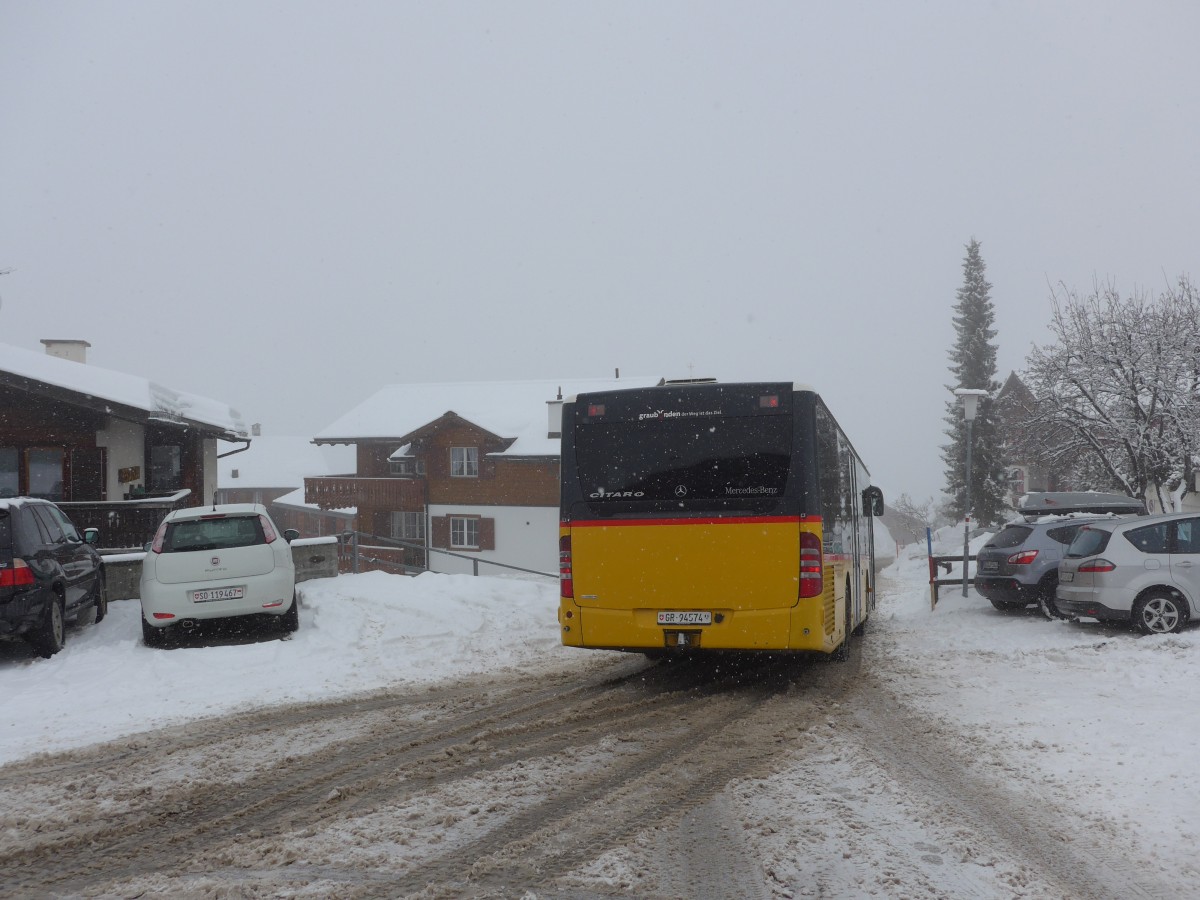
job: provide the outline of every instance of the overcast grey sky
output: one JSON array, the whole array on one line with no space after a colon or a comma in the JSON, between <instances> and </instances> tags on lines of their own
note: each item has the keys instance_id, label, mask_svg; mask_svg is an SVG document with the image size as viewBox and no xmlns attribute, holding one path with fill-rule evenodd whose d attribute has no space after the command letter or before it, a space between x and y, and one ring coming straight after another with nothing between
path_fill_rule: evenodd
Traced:
<instances>
[{"instance_id":1,"label":"overcast grey sky","mask_svg":"<svg viewBox=\"0 0 1200 900\"><path fill-rule=\"evenodd\" d=\"M1088 289L1096 277L1153 290L1196 267L1200 5L1189 2L1026 2L632 3L34 2L0 0L0 270L0 341L38 350L45 337L88 339L91 362L227 401L270 433L315 433L384 383L639 375L796 379L818 387L888 494L939 492L952 311L967 241L980 239L997 312L1000 377L1021 366L1032 343L1048 340L1049 282Z\"/></svg>"}]
</instances>

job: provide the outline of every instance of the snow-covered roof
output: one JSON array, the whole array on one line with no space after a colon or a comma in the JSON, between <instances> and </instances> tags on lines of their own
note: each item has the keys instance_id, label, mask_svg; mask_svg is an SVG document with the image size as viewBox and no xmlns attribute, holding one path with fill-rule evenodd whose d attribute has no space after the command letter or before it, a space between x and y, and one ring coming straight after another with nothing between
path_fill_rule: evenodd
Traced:
<instances>
[{"instance_id":1,"label":"snow-covered roof","mask_svg":"<svg viewBox=\"0 0 1200 900\"><path fill-rule=\"evenodd\" d=\"M218 459L218 489L303 487L305 477L316 476L354 474L356 467L355 448L342 446L322 447L314 445L309 437L278 435L252 436L249 448ZM226 453L244 446L240 443L218 442L218 454Z\"/></svg>"},{"instance_id":2,"label":"snow-covered roof","mask_svg":"<svg viewBox=\"0 0 1200 900\"><path fill-rule=\"evenodd\" d=\"M556 456L560 451L558 438L548 438L548 403L583 392L654 386L660 382L659 377L622 377L618 379L574 379L469 383L437 383L392 385L383 388L317 434L315 440L350 442L375 439L403 439L450 412L499 437L517 439L501 456Z\"/></svg>"},{"instance_id":3,"label":"snow-covered roof","mask_svg":"<svg viewBox=\"0 0 1200 900\"><path fill-rule=\"evenodd\" d=\"M234 435L246 433L246 427L240 414L228 405L212 399L171 389L148 379L5 344L0 344L0 371L46 385L64 389L89 397L145 412L149 417L186 424L194 423Z\"/></svg>"},{"instance_id":4,"label":"snow-covered roof","mask_svg":"<svg viewBox=\"0 0 1200 900\"><path fill-rule=\"evenodd\" d=\"M354 517L357 513L357 507L350 507L327 510L322 509L318 504L305 502L305 489L301 488L274 499L274 504L347 517Z\"/></svg>"}]
</instances>

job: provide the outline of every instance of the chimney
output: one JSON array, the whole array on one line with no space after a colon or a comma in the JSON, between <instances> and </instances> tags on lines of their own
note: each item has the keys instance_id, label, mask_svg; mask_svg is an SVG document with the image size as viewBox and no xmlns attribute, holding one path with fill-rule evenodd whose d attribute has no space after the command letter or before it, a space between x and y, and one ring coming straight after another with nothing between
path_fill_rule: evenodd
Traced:
<instances>
[{"instance_id":1,"label":"chimney","mask_svg":"<svg viewBox=\"0 0 1200 900\"><path fill-rule=\"evenodd\" d=\"M45 346L47 355L80 363L86 363L87 348L91 346L86 340L62 339L42 339L41 343Z\"/></svg>"},{"instance_id":2,"label":"chimney","mask_svg":"<svg viewBox=\"0 0 1200 900\"><path fill-rule=\"evenodd\" d=\"M261 436L261 423L254 423L251 427L251 436L256 437Z\"/></svg>"},{"instance_id":3,"label":"chimney","mask_svg":"<svg viewBox=\"0 0 1200 900\"><path fill-rule=\"evenodd\" d=\"M548 430L547 437L551 439L557 439L561 438L562 409L563 403L561 396L561 389L560 387L558 399L547 401L548 413Z\"/></svg>"}]
</instances>

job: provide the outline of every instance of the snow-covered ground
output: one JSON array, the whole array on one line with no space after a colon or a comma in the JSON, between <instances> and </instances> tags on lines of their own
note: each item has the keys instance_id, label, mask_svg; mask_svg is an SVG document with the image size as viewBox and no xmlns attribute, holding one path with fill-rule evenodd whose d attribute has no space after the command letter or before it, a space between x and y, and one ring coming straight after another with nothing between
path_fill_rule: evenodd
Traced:
<instances>
[{"instance_id":1,"label":"snow-covered ground","mask_svg":"<svg viewBox=\"0 0 1200 900\"><path fill-rule=\"evenodd\" d=\"M65 649L50 659L39 659L22 643L0 643L0 764L37 752L74 748L134 732L226 712L337 697L404 683L427 683L457 676L545 663L564 654L556 629L557 583L428 574L415 578L373 572L301 583L300 629L288 640L188 642L185 646L155 651L142 644L138 601L112 602L104 622L69 629Z\"/></svg>"},{"instance_id":2,"label":"snow-covered ground","mask_svg":"<svg viewBox=\"0 0 1200 900\"><path fill-rule=\"evenodd\" d=\"M885 573L880 601L863 646L863 668L903 705L953 733L1014 794L1070 804L1131 854L1185 884L1181 895L1200 893L1200 877L1190 851L1200 831L1200 793L1188 763L1200 728L1200 708L1190 693L1200 679L1199 631L1149 638L1092 623L1048 622L1035 614L1003 615L974 593L963 599L959 588L944 590L936 611L930 609L925 548L910 545ZM65 651L45 661L19 644L0 644L0 764L41 751L63 750L216 713L328 698L407 683L425 683L481 672L583 666L592 654L559 646L556 621L556 583L433 574L412 578L372 573L304 583L300 631L289 640L219 641L166 651L141 645L137 602L114 602L104 623L71 629ZM871 860L869 845L859 847L853 865L831 845L829 878L837 896L879 896L884 887L862 883L864 865L899 866L899 883L968 884L981 863L947 849L946 837L920 831L905 812L906 799L882 784L886 777L839 755L846 747L835 740L822 750L824 765L845 768L841 812L821 818L810 802L788 807L778 797L801 787L800 773L820 756L809 743L796 768L735 792L753 842L778 860L773 877L780 886L799 879L797 846L834 840L830 828L846 827L849 812L880 829L912 831L907 859ZM962 549L950 533L938 552Z\"/></svg>"}]
</instances>

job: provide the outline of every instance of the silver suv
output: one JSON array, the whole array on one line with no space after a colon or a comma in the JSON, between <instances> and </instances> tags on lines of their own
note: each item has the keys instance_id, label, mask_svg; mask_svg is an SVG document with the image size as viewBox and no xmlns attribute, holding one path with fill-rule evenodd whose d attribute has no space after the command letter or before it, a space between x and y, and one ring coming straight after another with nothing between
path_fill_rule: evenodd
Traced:
<instances>
[{"instance_id":1,"label":"silver suv","mask_svg":"<svg viewBox=\"0 0 1200 900\"><path fill-rule=\"evenodd\" d=\"M1200 601L1200 515L1194 512L1153 516L1115 522L1097 522L1080 529L1062 562L1056 604L1065 615L1092 618L1111 623L1131 623L1145 634L1178 632L1190 620Z\"/></svg>"},{"instance_id":2,"label":"silver suv","mask_svg":"<svg viewBox=\"0 0 1200 900\"><path fill-rule=\"evenodd\" d=\"M1103 521L1118 521L1113 516L1069 515L1034 523L1029 522L1011 523L1005 526L978 551L976 575L973 583L976 590L990 601L995 608L1002 611L1016 611L1035 603L1049 619L1059 615L1055 605L1055 595L1058 579L1059 563L1080 528L1085 524Z\"/></svg>"}]
</instances>

